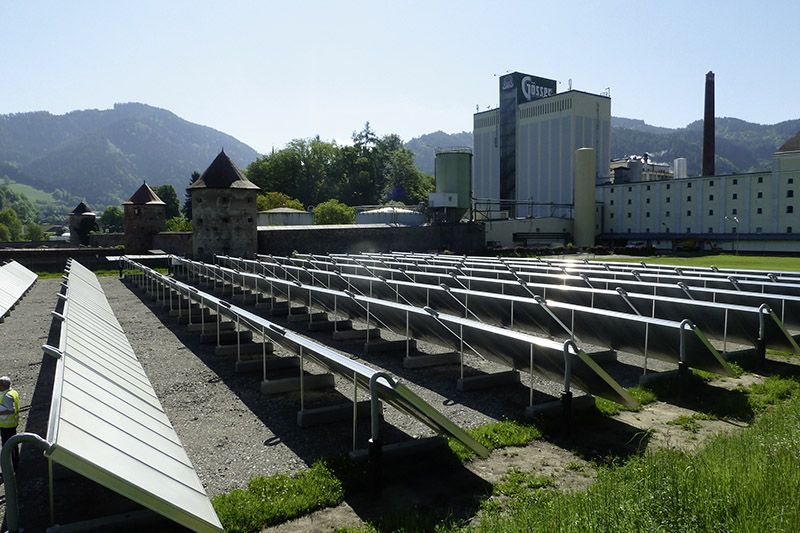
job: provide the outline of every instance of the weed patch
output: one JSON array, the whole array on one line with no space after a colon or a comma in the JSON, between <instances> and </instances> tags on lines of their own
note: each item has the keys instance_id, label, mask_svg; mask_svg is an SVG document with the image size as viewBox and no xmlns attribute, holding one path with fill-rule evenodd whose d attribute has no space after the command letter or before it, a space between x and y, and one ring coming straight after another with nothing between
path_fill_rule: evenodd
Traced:
<instances>
[{"instance_id":1,"label":"weed patch","mask_svg":"<svg viewBox=\"0 0 800 533\"><path fill-rule=\"evenodd\" d=\"M615 402L603 398L595 397L595 407L602 415L609 416L613 416L625 411L640 411L641 407L634 409L629 408ZM654 402L658 399L655 393L639 385L626 389L634 398L638 400L641 406Z\"/></svg>"},{"instance_id":2,"label":"weed patch","mask_svg":"<svg viewBox=\"0 0 800 533\"><path fill-rule=\"evenodd\" d=\"M483 426L469 430L470 435L477 440L491 451L497 449L512 446L524 446L536 439L541 438L542 433L536 426L512 420L503 420L503 421ZM463 462L471 460L475 455L460 443L450 438L448 444L455 455Z\"/></svg>"}]
</instances>

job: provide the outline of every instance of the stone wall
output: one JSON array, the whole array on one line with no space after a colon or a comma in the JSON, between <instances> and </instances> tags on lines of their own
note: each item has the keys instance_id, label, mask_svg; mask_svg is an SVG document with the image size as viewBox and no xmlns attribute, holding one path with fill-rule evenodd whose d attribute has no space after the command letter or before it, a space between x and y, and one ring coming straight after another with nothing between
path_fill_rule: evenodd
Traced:
<instances>
[{"instance_id":1,"label":"stone wall","mask_svg":"<svg viewBox=\"0 0 800 533\"><path fill-rule=\"evenodd\" d=\"M120 256L121 250L114 248L75 247L70 248L13 249L0 249L0 263L13 259L29 269L36 271L43 271L58 272L64 269L67 258L72 258L88 268L95 269L117 269L117 263L108 261L105 256Z\"/></svg>"},{"instance_id":2,"label":"stone wall","mask_svg":"<svg viewBox=\"0 0 800 533\"><path fill-rule=\"evenodd\" d=\"M193 219L193 254L196 259L207 260L215 253L246 257L252 257L257 247L257 229L256 189L225 189L204 188L200 189L190 189L191 195Z\"/></svg>"},{"instance_id":3,"label":"stone wall","mask_svg":"<svg viewBox=\"0 0 800 533\"><path fill-rule=\"evenodd\" d=\"M263 254L288 255L294 251L302 253L347 253L400 251L439 252L447 250L454 253L481 254L485 249L485 234L483 225L474 223L410 227L364 225L340 226L292 227L258 228L258 252Z\"/></svg>"},{"instance_id":4,"label":"stone wall","mask_svg":"<svg viewBox=\"0 0 800 533\"><path fill-rule=\"evenodd\" d=\"M192 255L192 232L162 232L153 236L152 243L153 249L157 250L161 250L167 253L187 257Z\"/></svg>"},{"instance_id":5,"label":"stone wall","mask_svg":"<svg viewBox=\"0 0 800 533\"><path fill-rule=\"evenodd\" d=\"M166 204L148 204L144 205L124 204L124 229L126 254L143 254L153 248L153 237L158 233L165 230L166 222Z\"/></svg>"}]
</instances>

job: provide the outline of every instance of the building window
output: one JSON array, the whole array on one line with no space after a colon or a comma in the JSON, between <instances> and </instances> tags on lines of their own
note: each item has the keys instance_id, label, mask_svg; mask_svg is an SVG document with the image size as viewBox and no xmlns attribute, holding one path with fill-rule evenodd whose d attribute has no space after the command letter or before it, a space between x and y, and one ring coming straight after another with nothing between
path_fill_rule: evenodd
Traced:
<instances>
[{"instance_id":1,"label":"building window","mask_svg":"<svg viewBox=\"0 0 800 533\"><path fill-rule=\"evenodd\" d=\"M758 177L757 182L759 183L763 183L763 177Z\"/></svg>"},{"instance_id":2,"label":"building window","mask_svg":"<svg viewBox=\"0 0 800 533\"><path fill-rule=\"evenodd\" d=\"M252 217L248 217L247 221L248 223L252 223L253 220Z\"/></svg>"},{"instance_id":3,"label":"building window","mask_svg":"<svg viewBox=\"0 0 800 533\"><path fill-rule=\"evenodd\" d=\"M649 227L645 229L645 232L648 233L650 232L650 228Z\"/></svg>"},{"instance_id":4,"label":"building window","mask_svg":"<svg viewBox=\"0 0 800 533\"><path fill-rule=\"evenodd\" d=\"M670 190L670 184L667 184L666 186L666 190Z\"/></svg>"},{"instance_id":5,"label":"building window","mask_svg":"<svg viewBox=\"0 0 800 533\"><path fill-rule=\"evenodd\" d=\"M714 185L714 181L712 180L710 180L709 185L711 187L715 186Z\"/></svg>"},{"instance_id":6,"label":"building window","mask_svg":"<svg viewBox=\"0 0 800 533\"><path fill-rule=\"evenodd\" d=\"M610 213L610 219L613 219L614 217L614 213Z\"/></svg>"},{"instance_id":7,"label":"building window","mask_svg":"<svg viewBox=\"0 0 800 533\"><path fill-rule=\"evenodd\" d=\"M670 197L666 197L666 203L670 203Z\"/></svg>"},{"instance_id":8,"label":"building window","mask_svg":"<svg viewBox=\"0 0 800 533\"><path fill-rule=\"evenodd\" d=\"M692 197L690 195L688 196L687 197L687 202L691 202Z\"/></svg>"},{"instance_id":9,"label":"building window","mask_svg":"<svg viewBox=\"0 0 800 533\"><path fill-rule=\"evenodd\" d=\"M757 198L759 199L763 198L763 192L758 192L757 194Z\"/></svg>"},{"instance_id":10,"label":"building window","mask_svg":"<svg viewBox=\"0 0 800 533\"><path fill-rule=\"evenodd\" d=\"M645 216L646 218L650 218L650 212L648 211Z\"/></svg>"},{"instance_id":11,"label":"building window","mask_svg":"<svg viewBox=\"0 0 800 533\"><path fill-rule=\"evenodd\" d=\"M614 193L614 189L612 186L610 189L610 193Z\"/></svg>"},{"instance_id":12,"label":"building window","mask_svg":"<svg viewBox=\"0 0 800 533\"><path fill-rule=\"evenodd\" d=\"M792 198L794 197L793 190L788 190L786 196L788 198Z\"/></svg>"},{"instance_id":13,"label":"building window","mask_svg":"<svg viewBox=\"0 0 800 533\"><path fill-rule=\"evenodd\" d=\"M136 215L140 215L141 211L141 209L139 208L135 208L134 210L134 214Z\"/></svg>"},{"instance_id":14,"label":"building window","mask_svg":"<svg viewBox=\"0 0 800 533\"><path fill-rule=\"evenodd\" d=\"M761 233L762 231L762 227L756 227L756 233Z\"/></svg>"},{"instance_id":15,"label":"building window","mask_svg":"<svg viewBox=\"0 0 800 533\"><path fill-rule=\"evenodd\" d=\"M709 233L713 233L713 227L709 227L708 232Z\"/></svg>"},{"instance_id":16,"label":"building window","mask_svg":"<svg viewBox=\"0 0 800 533\"><path fill-rule=\"evenodd\" d=\"M712 194L710 195L709 196L709 201L713 201L714 199L714 195Z\"/></svg>"},{"instance_id":17,"label":"building window","mask_svg":"<svg viewBox=\"0 0 800 533\"><path fill-rule=\"evenodd\" d=\"M738 195L737 193L733 193L732 195L732 199L734 200L738 199Z\"/></svg>"},{"instance_id":18,"label":"building window","mask_svg":"<svg viewBox=\"0 0 800 533\"><path fill-rule=\"evenodd\" d=\"M786 209L786 213L790 214L794 212L794 209L792 205L787 205Z\"/></svg>"},{"instance_id":19,"label":"building window","mask_svg":"<svg viewBox=\"0 0 800 533\"><path fill-rule=\"evenodd\" d=\"M665 217L670 217L670 211L666 211L665 213Z\"/></svg>"},{"instance_id":20,"label":"building window","mask_svg":"<svg viewBox=\"0 0 800 533\"><path fill-rule=\"evenodd\" d=\"M632 192L632 187L628 187L628 192Z\"/></svg>"},{"instance_id":21,"label":"building window","mask_svg":"<svg viewBox=\"0 0 800 533\"><path fill-rule=\"evenodd\" d=\"M786 233L792 233L792 228L791 226L787 226Z\"/></svg>"},{"instance_id":22,"label":"building window","mask_svg":"<svg viewBox=\"0 0 800 533\"><path fill-rule=\"evenodd\" d=\"M627 218L631 218L632 214L631 213L627 213Z\"/></svg>"},{"instance_id":23,"label":"building window","mask_svg":"<svg viewBox=\"0 0 800 533\"><path fill-rule=\"evenodd\" d=\"M631 199L628 199L627 202L628 205L631 205Z\"/></svg>"},{"instance_id":24,"label":"building window","mask_svg":"<svg viewBox=\"0 0 800 533\"><path fill-rule=\"evenodd\" d=\"M762 214L762 208L758 207L760 208L757 208L757 214Z\"/></svg>"},{"instance_id":25,"label":"building window","mask_svg":"<svg viewBox=\"0 0 800 533\"><path fill-rule=\"evenodd\" d=\"M708 213L709 215L710 216L714 214L714 213L713 209L710 209Z\"/></svg>"},{"instance_id":26,"label":"building window","mask_svg":"<svg viewBox=\"0 0 800 533\"><path fill-rule=\"evenodd\" d=\"M610 200L610 205L613 206L614 204L614 200Z\"/></svg>"},{"instance_id":27,"label":"building window","mask_svg":"<svg viewBox=\"0 0 800 533\"><path fill-rule=\"evenodd\" d=\"M629 233L631 233L631 228L628 228L627 231Z\"/></svg>"},{"instance_id":28,"label":"building window","mask_svg":"<svg viewBox=\"0 0 800 533\"><path fill-rule=\"evenodd\" d=\"M691 229L692 228L688 227L687 226L686 233L691 233Z\"/></svg>"},{"instance_id":29,"label":"building window","mask_svg":"<svg viewBox=\"0 0 800 533\"><path fill-rule=\"evenodd\" d=\"M733 179L733 185L737 185L738 183L738 179Z\"/></svg>"},{"instance_id":30,"label":"building window","mask_svg":"<svg viewBox=\"0 0 800 533\"><path fill-rule=\"evenodd\" d=\"M646 204L649 204L650 202L650 198L646 198Z\"/></svg>"},{"instance_id":31,"label":"building window","mask_svg":"<svg viewBox=\"0 0 800 533\"><path fill-rule=\"evenodd\" d=\"M692 182L688 182L687 184L687 188L692 188Z\"/></svg>"},{"instance_id":32,"label":"building window","mask_svg":"<svg viewBox=\"0 0 800 533\"><path fill-rule=\"evenodd\" d=\"M787 183L789 184L793 184L793 178L788 178Z\"/></svg>"},{"instance_id":33,"label":"building window","mask_svg":"<svg viewBox=\"0 0 800 533\"><path fill-rule=\"evenodd\" d=\"M646 188L647 192L648 191L651 189L650 185L647 185Z\"/></svg>"},{"instance_id":34,"label":"building window","mask_svg":"<svg viewBox=\"0 0 800 533\"><path fill-rule=\"evenodd\" d=\"M734 226L732 228L732 233L737 233L737 228L738 227Z\"/></svg>"},{"instance_id":35,"label":"building window","mask_svg":"<svg viewBox=\"0 0 800 533\"><path fill-rule=\"evenodd\" d=\"M686 215L687 216L691 216L692 213L691 210L687 210Z\"/></svg>"},{"instance_id":36,"label":"building window","mask_svg":"<svg viewBox=\"0 0 800 533\"><path fill-rule=\"evenodd\" d=\"M737 214L737 210L738 209L734 208L732 210L732 215L737 215L738 213Z\"/></svg>"}]
</instances>

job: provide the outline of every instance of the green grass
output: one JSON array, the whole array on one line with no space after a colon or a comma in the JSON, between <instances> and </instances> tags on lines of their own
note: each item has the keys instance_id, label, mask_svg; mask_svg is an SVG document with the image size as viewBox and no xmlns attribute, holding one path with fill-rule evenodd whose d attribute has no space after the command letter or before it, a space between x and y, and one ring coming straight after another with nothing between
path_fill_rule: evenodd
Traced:
<instances>
[{"instance_id":1,"label":"green grass","mask_svg":"<svg viewBox=\"0 0 800 533\"><path fill-rule=\"evenodd\" d=\"M317 462L310 468L294 476L281 475L254 478L250 481L246 490L239 489L213 498L212 504L226 532L248 532L259 531L265 527L303 515L320 508L336 505L342 501L344 492L340 481L330 470L324 462Z\"/></svg>"},{"instance_id":2,"label":"green grass","mask_svg":"<svg viewBox=\"0 0 800 533\"><path fill-rule=\"evenodd\" d=\"M714 420L718 418L713 415L705 413L694 413L690 415L682 415L674 419L667 422L667 424L680 427L686 431L693 433L697 433L700 428L699 420Z\"/></svg>"},{"instance_id":3,"label":"green grass","mask_svg":"<svg viewBox=\"0 0 800 533\"><path fill-rule=\"evenodd\" d=\"M657 256L636 258L624 257L604 256L598 259L605 261L634 262L642 261L648 264L663 264L681 266L704 267L716 266L720 268L754 269L759 270L773 270L800 271L800 257L776 256L748 256L722 254L718 255L711 255L691 257Z\"/></svg>"},{"instance_id":4,"label":"green grass","mask_svg":"<svg viewBox=\"0 0 800 533\"><path fill-rule=\"evenodd\" d=\"M795 398L763 415L752 427L737 433L716 436L702 449L694 455L672 450L662 450L641 456L635 456L622 466L599 469L597 480L584 492L531 491L516 499L510 512L484 514L478 524L467 529L478 532L555 531L570 532L605 531L800 531L800 508L795 499L800 486L800 398Z\"/></svg>"},{"instance_id":5,"label":"green grass","mask_svg":"<svg viewBox=\"0 0 800 533\"><path fill-rule=\"evenodd\" d=\"M512 446L524 446L536 439L541 438L542 433L535 425L511 420L504 420L500 422L490 424L469 430L470 435L491 451L497 449ZM459 442L449 438L448 444L455 455L463 462L470 461L475 455Z\"/></svg>"},{"instance_id":6,"label":"green grass","mask_svg":"<svg viewBox=\"0 0 800 533\"><path fill-rule=\"evenodd\" d=\"M606 416L613 416L625 411L640 411L641 407L633 409L624 406L615 402L603 398L595 397L595 407L600 413ZM658 400L654 392L640 385L628 388L627 390L634 398L638 400L641 406L643 406Z\"/></svg>"},{"instance_id":7,"label":"green grass","mask_svg":"<svg viewBox=\"0 0 800 533\"><path fill-rule=\"evenodd\" d=\"M9 180L6 184L11 191L17 194L24 194L32 203L55 203L56 201L52 194L35 188L28 185L15 182Z\"/></svg>"}]
</instances>

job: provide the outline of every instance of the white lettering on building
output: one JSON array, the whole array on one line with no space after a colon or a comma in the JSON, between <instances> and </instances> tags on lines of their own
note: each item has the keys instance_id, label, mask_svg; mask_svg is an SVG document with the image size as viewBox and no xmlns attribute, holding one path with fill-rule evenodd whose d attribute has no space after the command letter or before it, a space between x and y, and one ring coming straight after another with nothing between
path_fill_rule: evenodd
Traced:
<instances>
[{"instance_id":1,"label":"white lettering on building","mask_svg":"<svg viewBox=\"0 0 800 533\"><path fill-rule=\"evenodd\" d=\"M521 81L521 88L526 100L531 100L535 98L548 97L554 94L553 88L537 86L530 76L525 76Z\"/></svg>"}]
</instances>

